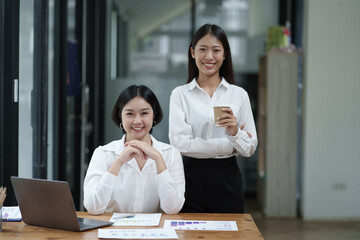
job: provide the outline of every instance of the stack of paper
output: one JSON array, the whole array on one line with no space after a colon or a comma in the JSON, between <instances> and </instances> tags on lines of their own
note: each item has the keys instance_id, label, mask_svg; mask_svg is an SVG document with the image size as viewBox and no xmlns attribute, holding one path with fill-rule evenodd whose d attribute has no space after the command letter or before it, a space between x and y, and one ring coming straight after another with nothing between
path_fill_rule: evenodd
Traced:
<instances>
[{"instance_id":1,"label":"stack of paper","mask_svg":"<svg viewBox=\"0 0 360 240\"><path fill-rule=\"evenodd\" d=\"M106 239L177 239L178 237L175 230L201 230L224 231L238 231L236 221L214 221L192 220L165 220L163 228L137 229L98 229L98 237ZM158 226L161 218L161 214L132 214L114 213L110 221L114 223L115 226Z\"/></svg>"},{"instance_id":2,"label":"stack of paper","mask_svg":"<svg viewBox=\"0 0 360 240\"><path fill-rule=\"evenodd\" d=\"M9 221L22 221L22 216L20 210L18 206L13 206L15 207L2 207L2 219L4 222Z\"/></svg>"}]
</instances>

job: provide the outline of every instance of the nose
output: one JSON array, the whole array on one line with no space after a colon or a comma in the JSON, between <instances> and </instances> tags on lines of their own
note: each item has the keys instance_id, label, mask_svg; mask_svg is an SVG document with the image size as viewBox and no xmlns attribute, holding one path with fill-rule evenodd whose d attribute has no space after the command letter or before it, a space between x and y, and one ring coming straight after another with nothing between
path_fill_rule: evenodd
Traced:
<instances>
[{"instance_id":1,"label":"nose","mask_svg":"<svg viewBox=\"0 0 360 240\"><path fill-rule=\"evenodd\" d=\"M134 123L141 123L141 119L140 115L136 114L138 115L135 116Z\"/></svg>"},{"instance_id":2,"label":"nose","mask_svg":"<svg viewBox=\"0 0 360 240\"><path fill-rule=\"evenodd\" d=\"M208 59L212 59L213 57L212 51L207 51L206 54L205 58Z\"/></svg>"}]
</instances>

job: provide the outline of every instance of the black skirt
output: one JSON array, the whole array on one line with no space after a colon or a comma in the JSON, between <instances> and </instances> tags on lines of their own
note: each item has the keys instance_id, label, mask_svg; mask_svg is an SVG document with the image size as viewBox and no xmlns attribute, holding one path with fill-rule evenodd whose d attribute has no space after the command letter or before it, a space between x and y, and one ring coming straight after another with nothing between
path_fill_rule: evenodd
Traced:
<instances>
[{"instance_id":1,"label":"black skirt","mask_svg":"<svg viewBox=\"0 0 360 240\"><path fill-rule=\"evenodd\" d=\"M185 202L181 212L216 213L245 213L245 208L243 192L243 184L242 175L237 163L235 156L224 159L199 159L183 156L186 185L185 194Z\"/></svg>"}]
</instances>

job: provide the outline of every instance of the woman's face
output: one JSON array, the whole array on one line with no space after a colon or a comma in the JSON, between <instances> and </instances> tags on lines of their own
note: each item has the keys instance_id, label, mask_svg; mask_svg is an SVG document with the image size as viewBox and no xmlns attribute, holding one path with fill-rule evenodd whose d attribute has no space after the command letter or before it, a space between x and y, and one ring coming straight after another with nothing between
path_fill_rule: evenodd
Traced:
<instances>
[{"instance_id":1,"label":"woman's face","mask_svg":"<svg viewBox=\"0 0 360 240\"><path fill-rule=\"evenodd\" d=\"M154 116L153 110L150 104L144 99L140 97L135 97L126 104L123 108L121 113L122 123L123 127L127 134L126 137L126 141L136 140L145 141L149 139L149 132L152 128Z\"/></svg>"},{"instance_id":2,"label":"woman's face","mask_svg":"<svg viewBox=\"0 0 360 240\"><path fill-rule=\"evenodd\" d=\"M196 43L195 49L191 48L191 52L192 56L195 60L197 66L199 70L199 78L202 75L208 76L212 76L219 73L220 68L225 58L224 49L222 43L214 36L210 34L207 34Z\"/></svg>"}]
</instances>

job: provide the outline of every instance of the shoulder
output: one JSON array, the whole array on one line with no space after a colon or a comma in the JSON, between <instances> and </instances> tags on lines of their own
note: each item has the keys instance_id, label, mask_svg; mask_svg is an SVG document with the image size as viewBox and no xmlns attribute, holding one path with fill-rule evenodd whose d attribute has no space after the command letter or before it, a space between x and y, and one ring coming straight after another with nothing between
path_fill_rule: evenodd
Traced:
<instances>
[{"instance_id":1,"label":"shoulder","mask_svg":"<svg viewBox=\"0 0 360 240\"><path fill-rule=\"evenodd\" d=\"M173 146L171 145L157 140L153 137L152 138L154 148L158 149L157 150L165 151L169 151L178 150Z\"/></svg>"},{"instance_id":2,"label":"shoulder","mask_svg":"<svg viewBox=\"0 0 360 240\"><path fill-rule=\"evenodd\" d=\"M177 86L177 87L173 89L172 94L184 94L184 93L189 91L189 84L183 84L185 85Z\"/></svg>"},{"instance_id":3,"label":"shoulder","mask_svg":"<svg viewBox=\"0 0 360 240\"><path fill-rule=\"evenodd\" d=\"M224 90L230 94L234 93L236 94L247 95L247 92L241 87L234 84L232 84L228 82L227 82L225 78L222 78L222 79L220 84L222 85L222 89L226 89Z\"/></svg>"},{"instance_id":4,"label":"shoulder","mask_svg":"<svg viewBox=\"0 0 360 240\"><path fill-rule=\"evenodd\" d=\"M248 97L248 92L247 94L246 90L239 86L233 84L229 84L229 85L226 91L231 95L238 97L236 98L241 98Z\"/></svg>"},{"instance_id":5,"label":"shoulder","mask_svg":"<svg viewBox=\"0 0 360 240\"><path fill-rule=\"evenodd\" d=\"M180 156L180 151L178 149L171 145L157 140L153 137L152 136L153 146L153 147L164 154L179 154Z\"/></svg>"},{"instance_id":6,"label":"shoulder","mask_svg":"<svg viewBox=\"0 0 360 240\"><path fill-rule=\"evenodd\" d=\"M234 84L229 84L229 85L228 89L232 91L242 93L246 93L245 89L244 89L241 87Z\"/></svg>"},{"instance_id":7,"label":"shoulder","mask_svg":"<svg viewBox=\"0 0 360 240\"><path fill-rule=\"evenodd\" d=\"M112 152L117 152L122 145L123 147L123 139L119 139L121 140L115 140L105 145L101 145L96 148L95 151Z\"/></svg>"},{"instance_id":8,"label":"shoulder","mask_svg":"<svg viewBox=\"0 0 360 240\"><path fill-rule=\"evenodd\" d=\"M182 101L186 100L189 95L189 84L187 84L179 86L174 89L173 90L170 97L170 101L171 103L176 102Z\"/></svg>"}]
</instances>

